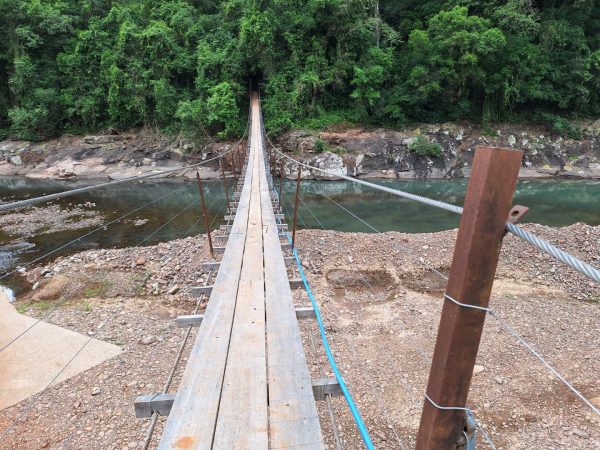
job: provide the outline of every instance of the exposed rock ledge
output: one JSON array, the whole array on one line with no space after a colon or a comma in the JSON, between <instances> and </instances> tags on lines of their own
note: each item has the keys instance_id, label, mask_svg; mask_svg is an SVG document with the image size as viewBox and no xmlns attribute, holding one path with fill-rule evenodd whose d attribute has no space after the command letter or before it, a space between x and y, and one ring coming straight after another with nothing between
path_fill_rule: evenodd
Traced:
<instances>
[{"instance_id":1,"label":"exposed rock ledge","mask_svg":"<svg viewBox=\"0 0 600 450\"><path fill-rule=\"evenodd\" d=\"M584 127L582 140L567 139L548 133L545 129L518 125L504 125L495 127L484 134L480 127L456 124L424 125L415 129L397 131L382 129L367 130L359 128L321 132L291 131L280 137L276 143L280 148L311 165L339 174L368 178L412 179L469 177L475 148L479 145L502 146L525 150L520 176L525 178L544 177L562 177L600 179L600 120ZM232 143L213 143L201 148L181 138L173 139L157 133L144 130L136 132L90 136L68 136L41 143L18 141L0 141L0 176L24 176L32 178L101 178L118 179L150 172L186 166L208 159L231 148ZM426 136L429 141L439 143L442 148L442 157L419 157L408 148L418 135ZM208 179L220 177L217 161L199 167L201 176ZM331 179L337 178L315 170L304 170L302 178ZM287 162L284 174L289 178L295 178L297 171L296 163ZM190 178L195 177L196 168L164 175Z\"/></svg>"},{"instance_id":2,"label":"exposed rock ledge","mask_svg":"<svg viewBox=\"0 0 600 450\"><path fill-rule=\"evenodd\" d=\"M280 148L306 163L339 174L368 178L410 179L417 178L456 178L469 176L476 145L509 147L525 151L520 177L527 178L554 177L600 179L600 120L586 126L581 140L568 139L547 133L544 129L513 125L503 125L487 131L489 135L482 134L483 129L467 125L462 126L455 124L425 125L418 128L404 131L351 129L335 132L324 132L316 133L301 131L291 131L281 136L277 143ZM442 146L442 157L419 157L409 150L409 146L420 133L431 142L436 142ZM329 179L334 178L315 170L303 170L303 178ZM292 178L296 177L297 169L295 162L285 166L286 177ZM319 152L323 147L328 150Z\"/></svg>"},{"instance_id":3,"label":"exposed rock ledge","mask_svg":"<svg viewBox=\"0 0 600 450\"><path fill-rule=\"evenodd\" d=\"M31 178L56 178L60 179L77 178L97 178L120 179L151 172L155 172L187 166L210 158L231 148L231 143L214 143L200 149L193 144L183 139L170 139L163 135L146 131L92 136L68 136L40 143L21 141L0 141L0 176L25 176ZM218 178L220 174L217 161L197 168L203 178ZM196 169L190 169L164 175L166 177L195 177Z\"/></svg>"}]
</instances>

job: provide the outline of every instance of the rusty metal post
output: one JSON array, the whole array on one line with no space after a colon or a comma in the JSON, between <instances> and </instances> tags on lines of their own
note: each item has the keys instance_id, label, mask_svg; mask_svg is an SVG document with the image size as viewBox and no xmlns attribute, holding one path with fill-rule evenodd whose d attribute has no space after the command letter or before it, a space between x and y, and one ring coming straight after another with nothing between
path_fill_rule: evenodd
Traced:
<instances>
[{"instance_id":1,"label":"rusty metal post","mask_svg":"<svg viewBox=\"0 0 600 450\"><path fill-rule=\"evenodd\" d=\"M302 171L302 166L299 166L297 181L296 187L295 202L294 213L293 217L292 238L292 250L294 249L295 241L295 236L297 224L297 219L299 203L300 182Z\"/></svg>"},{"instance_id":2,"label":"rusty metal post","mask_svg":"<svg viewBox=\"0 0 600 450\"><path fill-rule=\"evenodd\" d=\"M280 171L280 176L279 197L279 208L281 209L283 201L283 193L284 173L284 160L285 159L281 158Z\"/></svg>"},{"instance_id":3,"label":"rusty metal post","mask_svg":"<svg viewBox=\"0 0 600 450\"><path fill-rule=\"evenodd\" d=\"M214 259L214 252L211 235L210 225L204 196L203 187L200 177L199 172L197 172L197 182L199 190L201 201L203 211L203 215L206 229L211 257Z\"/></svg>"},{"instance_id":4,"label":"rusty metal post","mask_svg":"<svg viewBox=\"0 0 600 450\"><path fill-rule=\"evenodd\" d=\"M237 187L237 178L236 167L235 152L232 152L231 156L232 158L232 171L234 178L234 193Z\"/></svg>"},{"instance_id":5,"label":"rusty metal post","mask_svg":"<svg viewBox=\"0 0 600 450\"><path fill-rule=\"evenodd\" d=\"M224 169L223 158L221 158L220 161L220 165L223 184L223 186L226 198L227 209L230 213L231 209L231 206L229 196L229 191L228 184L226 178Z\"/></svg>"},{"instance_id":6,"label":"rusty metal post","mask_svg":"<svg viewBox=\"0 0 600 450\"><path fill-rule=\"evenodd\" d=\"M488 304L499 256L507 219L515 189L523 152L505 148L477 147L455 247L446 292L447 296L463 304L486 308ZM462 437L465 424L465 411L451 408L465 408L486 314L484 310L459 305L445 297L437 337L416 445L416 450L454 449Z\"/></svg>"}]
</instances>

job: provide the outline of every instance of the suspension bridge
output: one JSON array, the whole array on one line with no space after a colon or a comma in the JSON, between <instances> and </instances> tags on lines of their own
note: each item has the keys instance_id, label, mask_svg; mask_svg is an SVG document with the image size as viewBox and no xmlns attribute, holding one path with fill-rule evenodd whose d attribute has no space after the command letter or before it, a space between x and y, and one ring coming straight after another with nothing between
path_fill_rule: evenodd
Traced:
<instances>
[{"instance_id":1,"label":"suspension bridge","mask_svg":"<svg viewBox=\"0 0 600 450\"><path fill-rule=\"evenodd\" d=\"M203 266L209 275L206 285L191 288L197 300L193 314L177 317L177 324L187 330L162 392L140 396L133 401L137 417L152 418L142 448L149 448L160 416L168 416L161 434L155 439L159 449L322 449L326 446L316 403L323 400L332 418L331 397L343 396L365 448L375 447L349 387L336 364L317 301L305 276L295 244L298 202L305 202L298 193L301 169L318 170L281 152L270 142L263 126L258 92L251 93L247 143L233 146L233 173L239 173L231 198L227 189L227 210L219 233L211 236L206 207L204 216L213 260ZM544 365L583 406L600 417L598 408L488 304L503 237L508 231L595 282L600 282L598 269L515 225L528 208L511 205L523 153L507 149L479 148L464 208L342 175L341 178L414 201L462 215L452 265L448 276L429 266L447 283L439 329L427 389L422 393L423 409L415 448L422 449L459 448L474 449L480 436L482 445L497 448L466 404L485 317L490 316L513 338ZM333 377L311 378L298 321L315 320ZM291 234L286 223L281 196L272 174L287 157L299 170ZM2 205L0 212L112 185L108 183ZM171 390L175 374L192 331L198 329L177 390ZM0 432L0 443L39 400L37 394L8 428ZM293 289L304 289L311 303L300 307L294 304ZM329 200L377 232L375 228L328 197ZM203 314L198 313L200 302L210 300ZM202 181L197 179L203 204ZM66 243L44 257L67 247ZM339 437L335 436L336 448L341 448ZM397 447L406 448L399 438ZM17 336L0 351L21 337Z\"/></svg>"}]
</instances>

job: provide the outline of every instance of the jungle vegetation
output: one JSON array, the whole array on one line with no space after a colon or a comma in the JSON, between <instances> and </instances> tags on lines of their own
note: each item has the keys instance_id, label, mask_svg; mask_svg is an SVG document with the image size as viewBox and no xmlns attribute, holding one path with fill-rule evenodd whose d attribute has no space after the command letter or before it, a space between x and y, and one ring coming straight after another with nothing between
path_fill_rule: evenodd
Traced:
<instances>
[{"instance_id":1,"label":"jungle vegetation","mask_svg":"<svg viewBox=\"0 0 600 450\"><path fill-rule=\"evenodd\" d=\"M407 123L470 120L485 124L500 121L536 120L549 122L558 130L569 127L569 118L600 115L600 0L384 0L0 0L0 137L42 139L62 134L147 126L170 132L199 133L226 138L242 133L246 120L249 79L261 81L266 127L276 132L293 126L319 127L342 121L397 127Z\"/></svg>"}]
</instances>

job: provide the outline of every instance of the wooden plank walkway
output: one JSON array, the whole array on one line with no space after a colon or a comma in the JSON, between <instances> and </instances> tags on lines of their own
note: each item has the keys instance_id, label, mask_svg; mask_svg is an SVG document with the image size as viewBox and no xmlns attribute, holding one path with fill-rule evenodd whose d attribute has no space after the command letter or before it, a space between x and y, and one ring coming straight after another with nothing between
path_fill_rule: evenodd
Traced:
<instances>
[{"instance_id":1,"label":"wooden plank walkway","mask_svg":"<svg viewBox=\"0 0 600 450\"><path fill-rule=\"evenodd\" d=\"M291 292L267 179L263 147L258 96L253 93L250 148L243 186L229 238L212 291L209 302L159 445L159 449L324 449L323 441Z\"/></svg>"}]
</instances>

